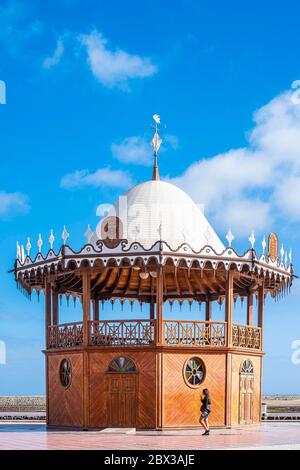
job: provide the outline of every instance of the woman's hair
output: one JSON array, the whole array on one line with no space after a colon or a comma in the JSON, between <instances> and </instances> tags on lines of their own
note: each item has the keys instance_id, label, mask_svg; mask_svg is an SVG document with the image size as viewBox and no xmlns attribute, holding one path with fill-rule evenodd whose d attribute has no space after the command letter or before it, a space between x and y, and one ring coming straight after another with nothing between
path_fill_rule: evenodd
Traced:
<instances>
[{"instance_id":1,"label":"woman's hair","mask_svg":"<svg viewBox=\"0 0 300 470\"><path fill-rule=\"evenodd\" d=\"M203 394L207 397L209 405L211 403L210 394L208 389L206 388L204 389L203 390Z\"/></svg>"}]
</instances>

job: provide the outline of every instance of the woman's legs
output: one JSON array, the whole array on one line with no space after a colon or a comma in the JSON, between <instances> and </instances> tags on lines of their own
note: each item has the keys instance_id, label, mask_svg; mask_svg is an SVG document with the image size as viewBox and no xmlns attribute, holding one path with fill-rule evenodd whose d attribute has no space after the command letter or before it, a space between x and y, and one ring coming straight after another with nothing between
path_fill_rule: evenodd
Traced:
<instances>
[{"instance_id":1,"label":"woman's legs","mask_svg":"<svg viewBox=\"0 0 300 470\"><path fill-rule=\"evenodd\" d=\"M205 430L206 432L209 428L207 426L206 422L207 420L201 417L200 419L200 423L203 427Z\"/></svg>"},{"instance_id":2,"label":"woman's legs","mask_svg":"<svg viewBox=\"0 0 300 470\"><path fill-rule=\"evenodd\" d=\"M209 431L209 429L208 416L205 420L206 429Z\"/></svg>"}]
</instances>

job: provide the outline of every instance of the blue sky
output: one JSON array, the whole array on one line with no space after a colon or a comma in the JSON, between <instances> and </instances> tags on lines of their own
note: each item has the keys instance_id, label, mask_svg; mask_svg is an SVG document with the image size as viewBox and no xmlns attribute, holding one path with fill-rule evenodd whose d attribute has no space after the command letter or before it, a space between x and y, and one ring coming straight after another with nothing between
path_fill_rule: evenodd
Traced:
<instances>
[{"instance_id":1,"label":"blue sky","mask_svg":"<svg viewBox=\"0 0 300 470\"><path fill-rule=\"evenodd\" d=\"M44 339L43 300L29 302L16 290L13 278L6 273L13 265L16 240L25 244L29 235L34 246L39 232L46 243L52 227L58 247L63 224L67 224L71 244L78 248L84 241L83 234L88 223L97 224L96 209L99 203L112 203L128 186L149 179L151 172L151 153L148 143L151 138L151 116L159 112L163 123L164 150L160 157L160 174L185 189L198 203L204 203L207 217L223 240L230 225L236 238L234 244L240 252L249 247L248 237L253 227L256 235L258 252L263 234L275 230L286 248L292 248L297 273L300 229L300 108L296 80L300 80L299 35L300 6L298 1L259 2L175 0L130 1L54 0L49 2L12 0L0 2L0 79L6 83L6 105L0 105L1 172L0 177L1 280L0 287L0 340L5 341L7 350L7 365L0 365L0 394L44 394L43 357L40 352ZM292 362L292 342L300 339L299 303L300 295L299 284L296 280L291 295L281 303L267 302L265 328L264 393L300 393L300 365ZM76 311L64 309L64 319L73 321Z\"/></svg>"}]
</instances>

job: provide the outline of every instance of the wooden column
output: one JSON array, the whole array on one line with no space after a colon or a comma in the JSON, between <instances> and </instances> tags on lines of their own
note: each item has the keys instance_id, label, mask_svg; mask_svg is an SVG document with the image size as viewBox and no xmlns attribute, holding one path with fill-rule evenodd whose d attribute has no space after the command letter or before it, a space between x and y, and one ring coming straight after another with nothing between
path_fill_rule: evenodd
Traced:
<instances>
[{"instance_id":1,"label":"wooden column","mask_svg":"<svg viewBox=\"0 0 300 470\"><path fill-rule=\"evenodd\" d=\"M91 306L91 284L90 271L86 269L82 271L82 295L83 317L83 345L84 349L88 346L89 342L89 326ZM89 358L88 353L85 349L83 352L83 429L87 431L89 424Z\"/></svg>"},{"instance_id":2,"label":"wooden column","mask_svg":"<svg viewBox=\"0 0 300 470\"><path fill-rule=\"evenodd\" d=\"M206 300L205 317L205 321L207 321L207 322L212 320L212 302L210 300L209 295Z\"/></svg>"},{"instance_id":3,"label":"wooden column","mask_svg":"<svg viewBox=\"0 0 300 470\"><path fill-rule=\"evenodd\" d=\"M82 293L83 321L83 346L88 346L89 338L89 328L91 300L90 283L90 273L87 269L83 271L82 272Z\"/></svg>"},{"instance_id":4,"label":"wooden column","mask_svg":"<svg viewBox=\"0 0 300 470\"><path fill-rule=\"evenodd\" d=\"M160 267L158 271L158 274L156 280L156 343L161 345L164 339L163 322L163 274L162 267Z\"/></svg>"},{"instance_id":5,"label":"wooden column","mask_svg":"<svg viewBox=\"0 0 300 470\"><path fill-rule=\"evenodd\" d=\"M48 328L51 324L51 283L47 280L46 279L45 286L45 331L45 347L47 350L48 346L48 336L49 338L48 332Z\"/></svg>"},{"instance_id":6,"label":"wooden column","mask_svg":"<svg viewBox=\"0 0 300 470\"><path fill-rule=\"evenodd\" d=\"M226 283L226 293L225 300L226 300L225 307L225 320L227 323L227 347L231 347L232 345L232 323L233 301L233 271L229 271L227 276Z\"/></svg>"},{"instance_id":7,"label":"wooden column","mask_svg":"<svg viewBox=\"0 0 300 470\"><path fill-rule=\"evenodd\" d=\"M152 300L150 303L150 320L154 320L155 316L155 304Z\"/></svg>"},{"instance_id":8,"label":"wooden column","mask_svg":"<svg viewBox=\"0 0 300 470\"><path fill-rule=\"evenodd\" d=\"M251 326L252 324L253 326L253 295L252 293L248 293L247 300L247 325Z\"/></svg>"},{"instance_id":9,"label":"wooden column","mask_svg":"<svg viewBox=\"0 0 300 470\"><path fill-rule=\"evenodd\" d=\"M99 300L96 299L96 301L94 298L93 303L93 320L95 321L99 321Z\"/></svg>"},{"instance_id":10,"label":"wooden column","mask_svg":"<svg viewBox=\"0 0 300 470\"><path fill-rule=\"evenodd\" d=\"M55 285L53 285L52 288L52 324L54 325L58 325L59 321L59 315L58 298L58 294L56 290Z\"/></svg>"},{"instance_id":11,"label":"wooden column","mask_svg":"<svg viewBox=\"0 0 300 470\"><path fill-rule=\"evenodd\" d=\"M263 344L263 340L262 342L263 337L263 333L264 315L264 283L262 282L263 283L259 286L258 293L258 327L262 328L261 329L261 339L260 337L261 348L262 350Z\"/></svg>"},{"instance_id":12,"label":"wooden column","mask_svg":"<svg viewBox=\"0 0 300 470\"><path fill-rule=\"evenodd\" d=\"M227 323L226 328L226 344L228 348L232 347L232 322L233 300L233 271L229 271L227 275L226 284L226 294L225 298L226 302L225 307L225 320ZM225 422L226 426L231 426L232 418L231 420L232 412L232 355L229 351L226 356L226 386L225 409Z\"/></svg>"},{"instance_id":13,"label":"wooden column","mask_svg":"<svg viewBox=\"0 0 300 470\"><path fill-rule=\"evenodd\" d=\"M161 351L157 351L156 356L156 427L160 430L163 426L163 362L163 355ZM156 341L156 345L161 345L164 341L163 316L163 270L160 266L156 280Z\"/></svg>"}]
</instances>

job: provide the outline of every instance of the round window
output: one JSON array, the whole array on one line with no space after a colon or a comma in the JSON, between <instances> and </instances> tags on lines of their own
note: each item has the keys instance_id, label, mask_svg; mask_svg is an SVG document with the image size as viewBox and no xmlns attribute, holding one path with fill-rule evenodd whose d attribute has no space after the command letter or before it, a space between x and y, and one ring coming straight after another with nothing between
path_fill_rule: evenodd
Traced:
<instances>
[{"instance_id":1,"label":"round window","mask_svg":"<svg viewBox=\"0 0 300 470\"><path fill-rule=\"evenodd\" d=\"M204 380L205 376L205 367L203 361L198 357L192 357L186 361L183 372L186 383L191 387L195 387L195 388L201 385Z\"/></svg>"},{"instance_id":2,"label":"round window","mask_svg":"<svg viewBox=\"0 0 300 470\"><path fill-rule=\"evenodd\" d=\"M60 368L60 380L63 387L68 387L71 383L72 376L71 365L70 361L68 359L64 359L61 361Z\"/></svg>"}]
</instances>

